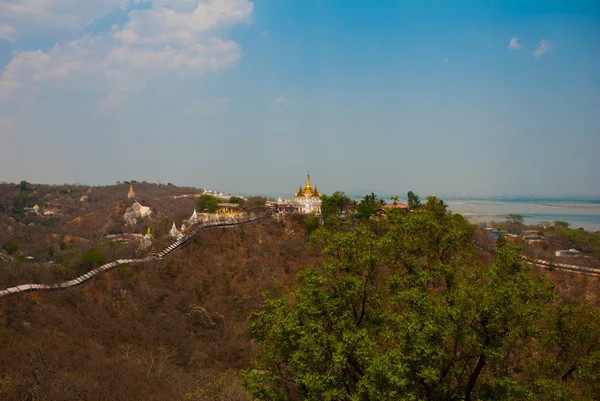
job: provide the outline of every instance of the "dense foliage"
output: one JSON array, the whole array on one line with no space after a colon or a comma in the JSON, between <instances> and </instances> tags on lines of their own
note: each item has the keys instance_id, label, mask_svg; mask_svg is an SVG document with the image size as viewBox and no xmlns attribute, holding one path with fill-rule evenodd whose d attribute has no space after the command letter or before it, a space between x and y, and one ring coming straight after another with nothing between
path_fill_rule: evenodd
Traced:
<instances>
[{"instance_id":1,"label":"dense foliage","mask_svg":"<svg viewBox=\"0 0 600 401\"><path fill-rule=\"evenodd\" d=\"M343 213L348 213L354 206L354 201L348 197L345 193L340 191L335 192L329 196L324 193L321 197L321 212L325 220L329 220L330 216L336 217Z\"/></svg>"},{"instance_id":2,"label":"dense foliage","mask_svg":"<svg viewBox=\"0 0 600 401\"><path fill-rule=\"evenodd\" d=\"M417 195L412 191L407 192L408 206L411 209L416 209L421 206L421 203L418 195Z\"/></svg>"},{"instance_id":3,"label":"dense foliage","mask_svg":"<svg viewBox=\"0 0 600 401\"><path fill-rule=\"evenodd\" d=\"M591 400L600 397L600 316L598 311L562 302L554 293L552 285L541 278L530 277L528 266L522 263L518 248L501 239L496 243L496 255L491 263L479 263L471 243L472 229L460 215L447 214L445 202L429 196L426 204L410 213L393 211L355 226L350 222L316 230L311 237L311 242L322 250L324 257L321 265L303 270L290 298L267 298L266 307L250 316L250 330L261 347L254 368L245 372L245 385L250 395L260 400L337 400L400 399L413 400L530 399Z\"/></svg>"},{"instance_id":4,"label":"dense foliage","mask_svg":"<svg viewBox=\"0 0 600 401\"><path fill-rule=\"evenodd\" d=\"M219 198L208 194L204 194L199 196L196 202L197 208L200 212L206 212L213 213L217 209L217 205L223 201Z\"/></svg>"},{"instance_id":5,"label":"dense foliage","mask_svg":"<svg viewBox=\"0 0 600 401\"><path fill-rule=\"evenodd\" d=\"M378 209L385 205L385 200L378 198L376 194L372 193L364 196L364 197L356 206L355 211L356 209L355 217L362 219L367 219L374 215Z\"/></svg>"}]
</instances>

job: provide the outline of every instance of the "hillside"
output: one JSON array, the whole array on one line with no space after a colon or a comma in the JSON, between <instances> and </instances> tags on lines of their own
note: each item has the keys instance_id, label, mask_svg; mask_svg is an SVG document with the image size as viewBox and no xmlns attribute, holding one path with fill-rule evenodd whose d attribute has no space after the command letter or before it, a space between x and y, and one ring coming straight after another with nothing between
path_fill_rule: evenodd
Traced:
<instances>
[{"instance_id":1,"label":"hillside","mask_svg":"<svg viewBox=\"0 0 600 401\"><path fill-rule=\"evenodd\" d=\"M136 199L127 199L128 184L100 187L94 187L69 185L57 186L27 184L23 189L5 184L0 185L0 275L0 286L7 287L27 282L50 283L72 278L90 269L91 265L102 260L111 260L121 257L133 257L140 251L135 241L117 241L108 235L132 234L141 235L147 232L148 227L152 228L155 245L159 247L167 243L166 235L173 221L181 225L181 220L190 216L194 208L196 197L202 190L194 188L181 188L170 185L158 185L146 183L135 183ZM125 214L136 202L151 210L150 216L134 218L132 224L126 223ZM36 213L31 209L36 205L41 209Z\"/></svg>"},{"instance_id":2,"label":"hillside","mask_svg":"<svg viewBox=\"0 0 600 401\"><path fill-rule=\"evenodd\" d=\"M241 386L240 371L253 365L259 345L250 334L247 318L253 313L267 308L262 295L266 290L274 297L295 298L289 291L300 282L297 273L324 260L323 246L309 247L308 234L319 226L314 218L296 215L283 221L274 218L251 225L225 229L206 228L190 243L162 260L117 267L92 279L84 285L61 291L32 293L0 299L0 399L21 400L33 394L40 400L128 400L215 399L248 400ZM153 242L159 250L170 241L165 236L172 222L189 216L195 202L194 192L187 189L163 189L145 183L135 201L122 195L127 186L85 189L84 193L96 193L96 200L73 201L73 208L50 225L46 224L52 217L28 213L0 213L6 244L15 243L17 248L0 250L0 284L4 287L30 282L49 283L71 279L103 263L121 258L146 257L149 251L138 248L135 241L111 241L114 235L143 233L149 226L153 232ZM459 269L469 277L471 270L494 264L493 254L482 249L474 250L469 245L475 236L494 244L488 236L468 225L460 216L430 211L425 207L417 213L399 214L393 213L369 219L331 220L317 233L328 242L363 228L374 238L387 235L386 246L408 246L411 251L403 254L407 261L427 266L425 252L437 254L441 248L440 238L454 238ZM566 300L599 307L600 281L598 277L534 267L527 275L549 278L556 286L554 290ZM153 215L135 220L135 225L126 225L122 214L136 201L151 209ZM462 234L447 236L441 229L454 230L457 226ZM357 252L362 240L353 245L351 252ZM422 230L433 230L429 236Z\"/></svg>"},{"instance_id":3,"label":"hillside","mask_svg":"<svg viewBox=\"0 0 600 401\"><path fill-rule=\"evenodd\" d=\"M287 234L284 226L272 220L259 225L227 230L207 230L195 241L166 260L111 271L80 287L61 292L29 294L0 301L0 392L4 399L21 399L38 385L37 399L67 400L74 399L141 399L152 400L181 399L204 380L213 380L216 373L248 366L253 350L246 325L248 313L261 307L261 292L266 290L278 295L286 293L292 285L296 271L317 260L316 252L308 248L306 238L301 230L294 234Z\"/></svg>"}]
</instances>

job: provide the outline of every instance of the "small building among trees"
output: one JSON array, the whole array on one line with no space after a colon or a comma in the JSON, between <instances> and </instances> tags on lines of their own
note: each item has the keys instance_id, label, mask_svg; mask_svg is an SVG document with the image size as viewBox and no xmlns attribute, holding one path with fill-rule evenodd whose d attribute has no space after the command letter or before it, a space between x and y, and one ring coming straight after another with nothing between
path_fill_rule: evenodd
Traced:
<instances>
[{"instance_id":1,"label":"small building among trees","mask_svg":"<svg viewBox=\"0 0 600 401\"><path fill-rule=\"evenodd\" d=\"M215 213L225 213L229 214L234 213L239 213L240 211L240 205L236 203L218 203L217 206Z\"/></svg>"},{"instance_id":2,"label":"small building among trees","mask_svg":"<svg viewBox=\"0 0 600 401\"><path fill-rule=\"evenodd\" d=\"M581 251L580 251L576 249L570 249L566 250L559 250L555 251L555 256L560 257L579 257L582 255Z\"/></svg>"}]
</instances>

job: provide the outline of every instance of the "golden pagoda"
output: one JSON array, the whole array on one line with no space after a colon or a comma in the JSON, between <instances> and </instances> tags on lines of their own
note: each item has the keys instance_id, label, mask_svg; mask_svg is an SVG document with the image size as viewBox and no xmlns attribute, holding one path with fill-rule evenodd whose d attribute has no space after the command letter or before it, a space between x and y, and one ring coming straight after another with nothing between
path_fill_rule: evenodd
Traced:
<instances>
[{"instance_id":1,"label":"golden pagoda","mask_svg":"<svg viewBox=\"0 0 600 401\"><path fill-rule=\"evenodd\" d=\"M303 190L301 186L296 194L297 197L307 197L305 198L315 197L320 198L320 194L315 185L314 190L311 186L310 178L310 174L308 174L307 177L304 189Z\"/></svg>"},{"instance_id":2,"label":"golden pagoda","mask_svg":"<svg viewBox=\"0 0 600 401\"><path fill-rule=\"evenodd\" d=\"M128 198L133 199L131 198L135 198L135 194L133 190L132 186L131 184L128 192Z\"/></svg>"},{"instance_id":3,"label":"golden pagoda","mask_svg":"<svg viewBox=\"0 0 600 401\"><path fill-rule=\"evenodd\" d=\"M151 235L152 234L150 226L149 225L147 231L146 235Z\"/></svg>"},{"instance_id":4,"label":"golden pagoda","mask_svg":"<svg viewBox=\"0 0 600 401\"><path fill-rule=\"evenodd\" d=\"M307 177L304 188L301 185L291 201L286 199L285 203L291 203L299 212L304 213L311 213L313 212L320 213L321 199L320 200L321 195L316 186L314 187L311 186L310 174L307 174Z\"/></svg>"}]
</instances>

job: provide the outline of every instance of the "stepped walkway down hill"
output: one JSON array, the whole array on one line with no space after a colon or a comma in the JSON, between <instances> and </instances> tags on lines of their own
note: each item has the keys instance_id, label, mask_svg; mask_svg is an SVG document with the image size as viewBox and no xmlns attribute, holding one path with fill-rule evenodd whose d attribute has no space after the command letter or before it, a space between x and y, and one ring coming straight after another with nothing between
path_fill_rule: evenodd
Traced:
<instances>
[{"instance_id":1,"label":"stepped walkway down hill","mask_svg":"<svg viewBox=\"0 0 600 401\"><path fill-rule=\"evenodd\" d=\"M270 217L270 213L258 214L260 215L251 214L244 216L226 217L221 220L201 223L195 226L185 235L176 240L161 251L151 253L148 257L140 259L120 259L103 265L84 274L72 280L63 283L44 285L46 284L25 284L5 289L0 291L0 298L7 296L34 291L49 290L57 290L64 289L85 283L93 277L103 272L118 266L129 264L146 262L157 259L162 259L180 248L191 240L205 228L229 228L252 223L263 220ZM594 268L554 263L539 259L533 259L522 255L524 263L541 266L547 269L557 269L569 272L595 276L600 276L600 268ZM489 249L476 244L478 248L486 250L493 253L493 249Z\"/></svg>"},{"instance_id":2,"label":"stepped walkway down hill","mask_svg":"<svg viewBox=\"0 0 600 401\"><path fill-rule=\"evenodd\" d=\"M25 284L5 289L0 291L0 298L5 296L12 295L34 291L49 290L57 290L64 289L82 284L99 274L115 267L127 264L147 262L156 259L162 259L190 241L205 228L229 228L252 223L263 220L269 217L269 213L256 215L250 214L246 216L226 217L221 220L209 222L201 223L194 227L186 234L176 240L160 252L151 254L150 256L142 259L120 259L103 265L84 274L72 280L63 283L44 285L46 284Z\"/></svg>"}]
</instances>

